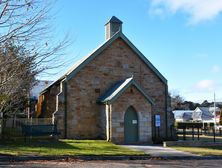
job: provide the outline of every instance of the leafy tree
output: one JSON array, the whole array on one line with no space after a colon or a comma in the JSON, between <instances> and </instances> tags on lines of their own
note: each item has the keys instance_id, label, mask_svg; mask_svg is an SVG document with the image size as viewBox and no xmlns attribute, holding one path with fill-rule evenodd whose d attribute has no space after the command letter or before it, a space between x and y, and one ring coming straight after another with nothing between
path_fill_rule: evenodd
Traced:
<instances>
[{"instance_id":1,"label":"leafy tree","mask_svg":"<svg viewBox=\"0 0 222 168\"><path fill-rule=\"evenodd\" d=\"M197 109L196 108L200 106L200 104L199 103L195 103L191 101L185 101L182 103L184 107L184 109L193 110Z\"/></svg>"},{"instance_id":2,"label":"leafy tree","mask_svg":"<svg viewBox=\"0 0 222 168\"><path fill-rule=\"evenodd\" d=\"M203 107L209 107L214 104L212 103L210 103L206 100L204 100L201 105Z\"/></svg>"}]
</instances>

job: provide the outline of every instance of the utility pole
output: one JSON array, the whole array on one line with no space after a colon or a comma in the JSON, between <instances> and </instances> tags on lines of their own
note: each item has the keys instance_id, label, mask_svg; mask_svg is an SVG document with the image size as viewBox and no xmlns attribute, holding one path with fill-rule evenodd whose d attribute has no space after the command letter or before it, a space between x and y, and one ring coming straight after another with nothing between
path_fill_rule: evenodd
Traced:
<instances>
[{"instance_id":1,"label":"utility pole","mask_svg":"<svg viewBox=\"0 0 222 168\"><path fill-rule=\"evenodd\" d=\"M216 100L215 91L214 93L214 127L216 131Z\"/></svg>"}]
</instances>

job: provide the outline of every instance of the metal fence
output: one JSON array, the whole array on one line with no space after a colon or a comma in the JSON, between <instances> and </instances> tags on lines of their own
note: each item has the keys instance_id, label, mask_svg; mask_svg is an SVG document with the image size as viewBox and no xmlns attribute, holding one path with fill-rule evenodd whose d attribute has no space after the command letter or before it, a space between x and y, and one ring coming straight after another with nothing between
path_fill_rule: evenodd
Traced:
<instances>
[{"instance_id":1,"label":"metal fence","mask_svg":"<svg viewBox=\"0 0 222 168\"><path fill-rule=\"evenodd\" d=\"M215 127L213 123L208 124L198 123L177 123L177 127L176 128L178 140L189 140L196 141L194 140L201 141L210 141L217 142L215 141L222 142L222 130L221 128L217 126Z\"/></svg>"},{"instance_id":2,"label":"metal fence","mask_svg":"<svg viewBox=\"0 0 222 168\"><path fill-rule=\"evenodd\" d=\"M53 124L53 122L52 118L20 118L10 118L2 120L2 134L3 136L12 137L21 137L22 135L22 131L21 126L24 125L44 125Z\"/></svg>"},{"instance_id":3,"label":"metal fence","mask_svg":"<svg viewBox=\"0 0 222 168\"><path fill-rule=\"evenodd\" d=\"M0 112L0 139L1 137L2 133L2 129L3 119L2 121L3 114L4 113Z\"/></svg>"},{"instance_id":4,"label":"metal fence","mask_svg":"<svg viewBox=\"0 0 222 168\"><path fill-rule=\"evenodd\" d=\"M2 134L2 119L0 117L0 138Z\"/></svg>"}]
</instances>

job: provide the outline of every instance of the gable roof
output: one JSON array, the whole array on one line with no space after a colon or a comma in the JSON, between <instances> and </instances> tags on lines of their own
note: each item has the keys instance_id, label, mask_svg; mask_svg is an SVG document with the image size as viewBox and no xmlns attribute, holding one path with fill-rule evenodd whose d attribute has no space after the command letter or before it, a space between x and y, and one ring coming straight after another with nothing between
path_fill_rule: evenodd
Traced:
<instances>
[{"instance_id":1,"label":"gable roof","mask_svg":"<svg viewBox=\"0 0 222 168\"><path fill-rule=\"evenodd\" d=\"M54 81L39 80L37 80L36 84L33 86L30 92L30 97L36 99L38 99L39 95L41 92L43 90L53 82Z\"/></svg>"},{"instance_id":2,"label":"gable roof","mask_svg":"<svg viewBox=\"0 0 222 168\"><path fill-rule=\"evenodd\" d=\"M192 115L194 111L192 110L175 110L173 111L174 117L176 120L184 120L188 121L192 120Z\"/></svg>"},{"instance_id":3,"label":"gable roof","mask_svg":"<svg viewBox=\"0 0 222 168\"><path fill-rule=\"evenodd\" d=\"M40 93L43 93L48 89L55 84L59 82L65 78L68 80L69 80L75 76L82 68L90 62L98 55L114 42L116 39L120 38L126 42L129 46L139 57L159 78L163 83L167 85L167 81L165 77L159 72L147 58L136 48L122 32L123 31L118 31L117 33L113 35L110 39L107 40L101 45L91 53L85 57L84 57L75 63L65 74L54 82L44 90Z\"/></svg>"},{"instance_id":4,"label":"gable roof","mask_svg":"<svg viewBox=\"0 0 222 168\"><path fill-rule=\"evenodd\" d=\"M192 115L192 117L194 121L199 120L211 120L215 117L213 115L209 113L199 112L194 112Z\"/></svg>"},{"instance_id":5,"label":"gable roof","mask_svg":"<svg viewBox=\"0 0 222 168\"><path fill-rule=\"evenodd\" d=\"M211 108L207 107L197 107L194 111L193 116L192 114L193 120L212 120L214 117L214 115L212 114L213 113L208 110ZM200 111L197 110L199 109Z\"/></svg>"},{"instance_id":6,"label":"gable roof","mask_svg":"<svg viewBox=\"0 0 222 168\"><path fill-rule=\"evenodd\" d=\"M207 113L209 113L213 114L214 112L214 107L197 107L197 110L199 108L202 112ZM215 107L216 112L221 110L220 109L219 107ZM195 110L196 110L196 109L195 108Z\"/></svg>"},{"instance_id":7,"label":"gable roof","mask_svg":"<svg viewBox=\"0 0 222 168\"><path fill-rule=\"evenodd\" d=\"M136 82L133 78L133 77L123 80L119 81L116 83L101 96L98 98L97 102L99 103L108 104L112 104L118 97L124 93L126 89L127 89L131 86L134 85L141 94L152 104L154 104L153 100L146 94L143 90Z\"/></svg>"},{"instance_id":8,"label":"gable roof","mask_svg":"<svg viewBox=\"0 0 222 168\"><path fill-rule=\"evenodd\" d=\"M117 23L122 24L123 22L116 17L114 16L112 16L112 17L105 25L111 22L113 23Z\"/></svg>"}]
</instances>

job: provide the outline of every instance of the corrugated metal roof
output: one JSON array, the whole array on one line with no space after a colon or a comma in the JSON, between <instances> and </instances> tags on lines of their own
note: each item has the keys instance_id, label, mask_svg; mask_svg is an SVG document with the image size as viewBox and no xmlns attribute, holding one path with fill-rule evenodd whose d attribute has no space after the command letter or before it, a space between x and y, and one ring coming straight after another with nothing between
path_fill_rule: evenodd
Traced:
<instances>
[{"instance_id":1,"label":"corrugated metal roof","mask_svg":"<svg viewBox=\"0 0 222 168\"><path fill-rule=\"evenodd\" d=\"M128 78L124 80L119 81L116 83L110 88L101 96L98 98L97 102L100 103L107 103L109 104L115 101L129 86L134 85L143 95L151 104L154 104L153 100L149 97L135 81L133 78L133 77L129 78Z\"/></svg>"}]
</instances>

